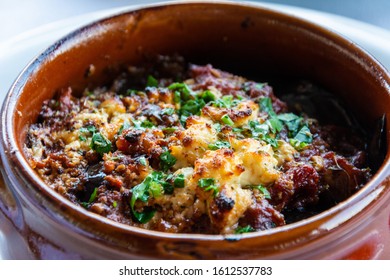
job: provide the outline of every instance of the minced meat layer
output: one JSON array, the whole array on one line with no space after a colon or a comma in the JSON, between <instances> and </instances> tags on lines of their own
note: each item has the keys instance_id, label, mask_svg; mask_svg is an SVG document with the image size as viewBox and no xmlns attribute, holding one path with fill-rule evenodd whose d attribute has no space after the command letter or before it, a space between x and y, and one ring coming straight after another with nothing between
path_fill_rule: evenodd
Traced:
<instances>
[{"instance_id":1,"label":"minced meat layer","mask_svg":"<svg viewBox=\"0 0 390 280\"><path fill-rule=\"evenodd\" d=\"M214 68L210 65L187 65L180 59L162 58L151 67L130 67L108 87L87 89L81 94L73 92L72 88L65 88L59 91L55 98L44 103L37 122L29 128L25 149L31 165L49 187L81 207L120 223L163 232L220 234L239 233L266 230L305 218L327 209L354 193L370 179L370 171L365 166L364 142L347 129L332 125L321 126L316 120L305 115L290 113L286 104L275 96L270 85L249 80Z\"/></svg>"}]
</instances>

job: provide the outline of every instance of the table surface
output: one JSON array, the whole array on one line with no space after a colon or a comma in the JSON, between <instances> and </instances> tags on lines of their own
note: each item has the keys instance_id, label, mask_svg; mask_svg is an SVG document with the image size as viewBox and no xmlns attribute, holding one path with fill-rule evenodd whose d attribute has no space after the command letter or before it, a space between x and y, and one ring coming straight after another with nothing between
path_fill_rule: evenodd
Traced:
<instances>
[{"instance_id":1,"label":"table surface","mask_svg":"<svg viewBox=\"0 0 390 280\"><path fill-rule=\"evenodd\" d=\"M65 0L0 0L0 42L5 41L13 37L29 30L61 20L80 15L105 9L135 4L162 2L154 0ZM378 26L385 29L390 30L390 0L329 0L325 1L307 0L269 0L264 2L282 4L307 8L339 15L355 19Z\"/></svg>"}]
</instances>

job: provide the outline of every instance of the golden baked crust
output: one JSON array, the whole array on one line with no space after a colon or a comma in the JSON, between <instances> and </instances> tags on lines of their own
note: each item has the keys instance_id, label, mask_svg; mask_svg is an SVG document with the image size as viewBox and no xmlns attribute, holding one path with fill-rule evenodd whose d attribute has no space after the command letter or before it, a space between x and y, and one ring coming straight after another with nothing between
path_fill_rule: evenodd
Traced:
<instances>
[{"instance_id":1,"label":"golden baked crust","mask_svg":"<svg viewBox=\"0 0 390 280\"><path fill-rule=\"evenodd\" d=\"M127 74L118 78L110 88L103 87L92 90L86 89L78 98L71 88L62 89L56 98L45 102L37 123L29 128L25 149L31 165L49 186L73 202L108 218L122 223L159 231L188 233L192 232L220 234L238 233L268 229L286 224L284 214L293 211L315 213L324 207L320 199L333 189L339 188L339 175L332 172L335 168L347 173L350 179L348 189L351 194L369 179L369 170L353 164L345 155L335 153L327 140L330 132L321 128L315 120L288 112L286 104L274 96L272 89L268 84L254 82L216 69L209 65L201 66L191 65L187 79L176 83L172 78L161 76L157 79L134 67L130 67ZM144 75L136 81L134 88L126 85L140 73ZM359 147L355 147L354 154L360 153ZM185 76L183 69L177 76Z\"/></svg>"}]
</instances>

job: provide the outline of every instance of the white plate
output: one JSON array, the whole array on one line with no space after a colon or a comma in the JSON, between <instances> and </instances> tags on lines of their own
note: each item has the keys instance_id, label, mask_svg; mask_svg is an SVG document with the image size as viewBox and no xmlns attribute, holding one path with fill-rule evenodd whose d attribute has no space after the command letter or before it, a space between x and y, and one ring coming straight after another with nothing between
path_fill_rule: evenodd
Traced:
<instances>
[{"instance_id":1,"label":"white plate","mask_svg":"<svg viewBox=\"0 0 390 280\"><path fill-rule=\"evenodd\" d=\"M55 41L59 39L75 29L100 18L131 9L138 6L132 6L128 7L118 8L91 13L61 21L55 22L27 32L20 35L12 39L0 44L0 103L2 103L8 90L18 75L29 62ZM341 34L355 42L369 52L381 63L388 69L390 69L390 32L386 30L361 22L347 18L326 13L300 8L276 4L267 4L251 3L253 4L277 10L306 19L331 29ZM4 258L6 253L1 250L4 239L0 228L0 259Z\"/></svg>"}]
</instances>

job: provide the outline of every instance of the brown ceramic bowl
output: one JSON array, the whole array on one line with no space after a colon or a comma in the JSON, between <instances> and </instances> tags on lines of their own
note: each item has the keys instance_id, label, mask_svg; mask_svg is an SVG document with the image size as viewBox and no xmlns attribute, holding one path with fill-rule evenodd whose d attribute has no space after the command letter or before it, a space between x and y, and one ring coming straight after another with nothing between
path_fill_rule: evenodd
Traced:
<instances>
[{"instance_id":1,"label":"brown ceramic bowl","mask_svg":"<svg viewBox=\"0 0 390 280\"><path fill-rule=\"evenodd\" d=\"M1 168L5 183L0 185L1 202L0 207L9 226L5 232L11 258L83 258L92 259L161 258L242 259L263 258L270 259L375 258L390 259L390 178L389 153L385 154L378 171L363 189L345 201L320 214L296 223L265 231L240 235L173 234L149 231L117 223L78 207L47 187L28 165L23 149L27 127L36 120L43 101L52 97L59 88L71 86L77 89L106 82L124 65L141 64L147 55L179 53L192 62L209 63L237 74L251 74L292 78L304 77L325 87L347 102L349 107L356 113L362 126L369 127L384 114L389 124L390 110L390 78L388 72L363 50L348 40L323 28L300 19L249 4L202 2L159 5L131 11L99 21L78 30L52 45L23 71L10 90L2 108ZM95 74L87 78L85 73L91 63L95 66ZM390 140L390 131L386 127L385 136ZM383 144L389 152L389 140ZM11 225L17 233L11 231Z\"/></svg>"}]
</instances>

